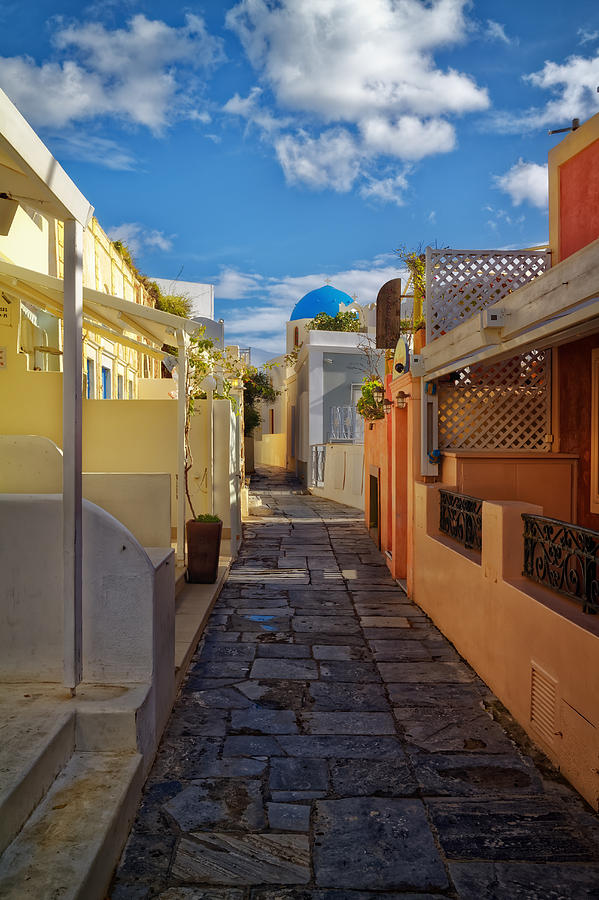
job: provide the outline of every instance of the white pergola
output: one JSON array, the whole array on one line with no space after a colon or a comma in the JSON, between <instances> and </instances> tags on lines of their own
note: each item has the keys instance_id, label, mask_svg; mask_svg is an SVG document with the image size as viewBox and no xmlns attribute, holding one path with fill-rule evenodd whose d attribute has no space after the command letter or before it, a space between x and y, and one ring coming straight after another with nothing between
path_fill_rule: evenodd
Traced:
<instances>
[{"instance_id":1,"label":"white pergola","mask_svg":"<svg viewBox=\"0 0 599 900\"><path fill-rule=\"evenodd\" d=\"M64 589L64 683L73 693L82 678L82 331L84 321L107 338L159 358L163 356L159 349L165 343L173 343L173 335L179 348L178 458L177 561L184 562L185 506L185 443L187 346L190 334L197 330L197 323L148 307L83 287L83 232L91 220L93 208L5 94L0 89L0 201L15 200L64 222L64 280L0 261L0 283L5 290L63 318L63 515ZM136 339L131 334L154 343L155 347Z\"/></svg>"}]
</instances>

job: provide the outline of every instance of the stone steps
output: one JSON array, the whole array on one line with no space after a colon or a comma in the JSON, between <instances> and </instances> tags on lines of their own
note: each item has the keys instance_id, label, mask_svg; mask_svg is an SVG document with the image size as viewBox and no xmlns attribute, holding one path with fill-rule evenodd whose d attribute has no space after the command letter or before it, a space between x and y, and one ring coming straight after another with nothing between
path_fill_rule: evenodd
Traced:
<instances>
[{"instance_id":1,"label":"stone steps","mask_svg":"<svg viewBox=\"0 0 599 900\"><path fill-rule=\"evenodd\" d=\"M2 739L0 746L0 855L16 836L72 755L75 742L75 716L72 710L57 714L55 709L34 709L25 722L22 716L13 715L3 722ZM27 704L29 697L24 696L23 705Z\"/></svg>"},{"instance_id":2,"label":"stone steps","mask_svg":"<svg viewBox=\"0 0 599 900\"><path fill-rule=\"evenodd\" d=\"M130 825L134 817L143 781L143 759L139 753L103 753L74 751L13 841L9 844L0 858L0 896L5 900L41 900L58 897L62 900L102 900L106 893L115 862L126 839ZM70 724L57 722L57 731L48 737L48 752L57 763L60 756L58 750L66 751ZM12 809L22 808L12 798ZM31 774L30 785L38 784Z\"/></svg>"}]
</instances>

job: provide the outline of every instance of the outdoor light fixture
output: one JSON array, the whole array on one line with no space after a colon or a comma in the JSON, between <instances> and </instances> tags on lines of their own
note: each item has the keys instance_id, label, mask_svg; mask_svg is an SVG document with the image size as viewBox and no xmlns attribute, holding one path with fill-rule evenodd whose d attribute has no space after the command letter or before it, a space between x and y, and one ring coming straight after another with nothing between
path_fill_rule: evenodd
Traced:
<instances>
[{"instance_id":1,"label":"outdoor light fixture","mask_svg":"<svg viewBox=\"0 0 599 900\"><path fill-rule=\"evenodd\" d=\"M399 391L396 396L396 407L399 409L405 409L407 405L407 400L412 396L402 391Z\"/></svg>"},{"instance_id":2,"label":"outdoor light fixture","mask_svg":"<svg viewBox=\"0 0 599 900\"><path fill-rule=\"evenodd\" d=\"M383 401L384 411L386 414L390 412L393 406L393 402L390 400L384 397Z\"/></svg>"},{"instance_id":3,"label":"outdoor light fixture","mask_svg":"<svg viewBox=\"0 0 599 900\"><path fill-rule=\"evenodd\" d=\"M379 405L383 402L384 394L384 390L381 384L378 386L373 388L372 393L373 398L375 402Z\"/></svg>"}]
</instances>

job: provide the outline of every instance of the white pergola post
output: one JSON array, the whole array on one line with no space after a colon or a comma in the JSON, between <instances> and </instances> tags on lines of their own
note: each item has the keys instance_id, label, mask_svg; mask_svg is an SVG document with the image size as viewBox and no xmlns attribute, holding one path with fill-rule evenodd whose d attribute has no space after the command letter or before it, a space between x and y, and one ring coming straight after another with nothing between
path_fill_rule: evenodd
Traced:
<instances>
[{"instance_id":1,"label":"white pergola post","mask_svg":"<svg viewBox=\"0 0 599 900\"><path fill-rule=\"evenodd\" d=\"M66 219L64 225L64 329L63 352L63 560L64 586L64 683L73 693L82 679L82 423L82 329L83 307L83 226L75 219Z\"/></svg>"},{"instance_id":2,"label":"white pergola post","mask_svg":"<svg viewBox=\"0 0 599 900\"><path fill-rule=\"evenodd\" d=\"M177 334L178 356L178 466L177 517L177 537L176 560L178 566L185 566L185 533L186 511L185 472L186 460L185 429L188 403L187 390L187 371L188 361L187 357L189 338L183 330L178 330Z\"/></svg>"}]
</instances>

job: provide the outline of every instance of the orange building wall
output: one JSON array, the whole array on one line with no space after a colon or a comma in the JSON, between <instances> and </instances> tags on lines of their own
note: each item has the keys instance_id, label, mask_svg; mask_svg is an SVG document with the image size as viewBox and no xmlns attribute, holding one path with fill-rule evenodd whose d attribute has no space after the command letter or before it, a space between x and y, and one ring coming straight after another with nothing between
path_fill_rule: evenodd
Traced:
<instances>
[{"instance_id":1,"label":"orange building wall","mask_svg":"<svg viewBox=\"0 0 599 900\"><path fill-rule=\"evenodd\" d=\"M390 548L389 519L389 494L388 489L391 458L387 448L388 437L387 430L387 418L365 423L364 451L365 473L365 487L364 491L365 509L365 522L367 529L369 525L370 495L370 475L374 474L373 469L379 469L379 524L381 544L380 548L383 553Z\"/></svg>"},{"instance_id":2,"label":"orange building wall","mask_svg":"<svg viewBox=\"0 0 599 900\"><path fill-rule=\"evenodd\" d=\"M599 335L594 335L560 347L558 353L560 428L560 451L567 453L575 453L579 455L577 494L577 524L595 530L599 530L599 515L590 512L591 442L591 355L593 349L599 348Z\"/></svg>"},{"instance_id":3,"label":"orange building wall","mask_svg":"<svg viewBox=\"0 0 599 900\"><path fill-rule=\"evenodd\" d=\"M559 173L559 216L560 224L559 239L560 249L560 261L577 251L599 237L599 139L595 141L560 165Z\"/></svg>"}]
</instances>

